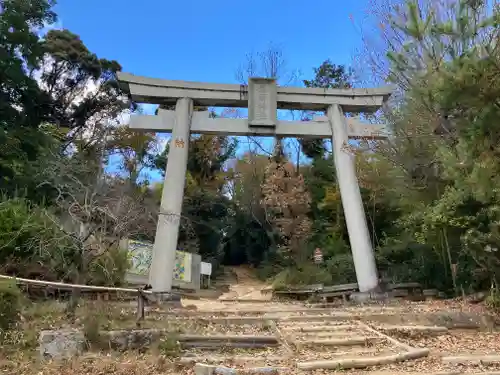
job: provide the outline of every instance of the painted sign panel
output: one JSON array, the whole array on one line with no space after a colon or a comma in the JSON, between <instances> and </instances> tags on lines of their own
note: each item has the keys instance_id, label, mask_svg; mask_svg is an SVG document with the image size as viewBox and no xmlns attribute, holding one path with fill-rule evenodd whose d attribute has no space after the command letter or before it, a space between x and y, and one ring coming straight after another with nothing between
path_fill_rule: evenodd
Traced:
<instances>
[{"instance_id":1,"label":"painted sign panel","mask_svg":"<svg viewBox=\"0 0 500 375\"><path fill-rule=\"evenodd\" d=\"M129 240L128 243L128 256L131 266L128 272L135 274L145 276L149 275L149 271L152 260L152 244L144 242Z\"/></svg>"},{"instance_id":2,"label":"painted sign panel","mask_svg":"<svg viewBox=\"0 0 500 375\"><path fill-rule=\"evenodd\" d=\"M152 260L152 256L153 244L141 241L129 240L128 243L128 254L131 265L128 273L144 276L148 276L150 267ZM191 282L192 254L180 251L176 251L176 256L174 268L173 279L184 282Z\"/></svg>"},{"instance_id":3,"label":"painted sign panel","mask_svg":"<svg viewBox=\"0 0 500 375\"><path fill-rule=\"evenodd\" d=\"M192 259L191 254L186 252L176 251L176 256L174 270L173 279L185 282L191 282L191 269Z\"/></svg>"}]
</instances>

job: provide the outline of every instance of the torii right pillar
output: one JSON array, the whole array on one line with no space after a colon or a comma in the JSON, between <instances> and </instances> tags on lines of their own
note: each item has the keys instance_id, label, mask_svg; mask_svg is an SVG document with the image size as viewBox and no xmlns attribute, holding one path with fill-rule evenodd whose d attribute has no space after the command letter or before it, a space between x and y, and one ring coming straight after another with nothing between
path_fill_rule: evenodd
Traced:
<instances>
[{"instance_id":1,"label":"torii right pillar","mask_svg":"<svg viewBox=\"0 0 500 375\"><path fill-rule=\"evenodd\" d=\"M332 128L332 142L335 166L340 192L351 248L359 290L361 292L367 292L374 291L378 286L378 275L374 255L360 191L358 180L356 175L354 155L345 149L349 145L348 140L347 122L342 109L339 105L330 105L327 111L328 119Z\"/></svg>"}]
</instances>

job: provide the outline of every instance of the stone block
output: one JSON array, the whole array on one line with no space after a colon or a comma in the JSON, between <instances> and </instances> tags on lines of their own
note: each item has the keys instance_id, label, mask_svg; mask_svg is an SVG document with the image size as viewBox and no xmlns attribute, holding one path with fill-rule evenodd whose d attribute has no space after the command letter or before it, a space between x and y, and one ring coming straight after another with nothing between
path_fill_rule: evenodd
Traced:
<instances>
[{"instance_id":1,"label":"stone block","mask_svg":"<svg viewBox=\"0 0 500 375\"><path fill-rule=\"evenodd\" d=\"M158 329L140 329L136 330L123 330L111 331L101 334L103 335L102 339L108 341L110 348L120 351L142 349L149 347L152 343L157 341L166 334L166 330Z\"/></svg>"},{"instance_id":2,"label":"stone block","mask_svg":"<svg viewBox=\"0 0 500 375\"><path fill-rule=\"evenodd\" d=\"M387 300L389 297L389 293L373 292L353 292L349 297L351 301L358 303L364 303Z\"/></svg>"},{"instance_id":3,"label":"stone block","mask_svg":"<svg viewBox=\"0 0 500 375\"><path fill-rule=\"evenodd\" d=\"M245 373L247 375L272 375L285 374L290 373L290 369L286 368L270 367L259 367L257 368L251 368L246 370Z\"/></svg>"},{"instance_id":4,"label":"stone block","mask_svg":"<svg viewBox=\"0 0 500 375\"><path fill-rule=\"evenodd\" d=\"M195 375L237 375L241 374L250 375L272 375L285 374L290 372L290 369L285 368L267 367L262 367L242 369L241 370L230 368L224 366L220 366L205 364L197 363L195 366Z\"/></svg>"},{"instance_id":5,"label":"stone block","mask_svg":"<svg viewBox=\"0 0 500 375\"><path fill-rule=\"evenodd\" d=\"M491 329L495 328L496 324L495 318L493 316L486 314L476 314L472 312L460 311L438 311L440 312L430 313L426 315L427 320L432 324L438 326L443 326L449 329Z\"/></svg>"},{"instance_id":6,"label":"stone block","mask_svg":"<svg viewBox=\"0 0 500 375\"><path fill-rule=\"evenodd\" d=\"M238 370L222 366L217 366L214 371L214 375L236 375L238 374Z\"/></svg>"},{"instance_id":7,"label":"stone block","mask_svg":"<svg viewBox=\"0 0 500 375\"><path fill-rule=\"evenodd\" d=\"M215 371L216 367L217 366L212 365L197 363L194 369L195 375L213 375Z\"/></svg>"},{"instance_id":8,"label":"stone block","mask_svg":"<svg viewBox=\"0 0 500 375\"><path fill-rule=\"evenodd\" d=\"M154 293L146 295L149 303L160 306L165 309L180 308L182 307L181 299L181 295L176 293Z\"/></svg>"},{"instance_id":9,"label":"stone block","mask_svg":"<svg viewBox=\"0 0 500 375\"><path fill-rule=\"evenodd\" d=\"M56 360L69 359L82 354L86 347L86 341L83 332L75 329L68 329L64 330L45 330L40 332L39 339L39 351L41 359L52 359Z\"/></svg>"},{"instance_id":10,"label":"stone block","mask_svg":"<svg viewBox=\"0 0 500 375\"><path fill-rule=\"evenodd\" d=\"M409 295L409 294L408 290L404 289L398 289L390 292L391 293L391 297L395 298L408 297Z\"/></svg>"},{"instance_id":11,"label":"stone block","mask_svg":"<svg viewBox=\"0 0 500 375\"><path fill-rule=\"evenodd\" d=\"M438 295L438 291L435 289L424 289L422 292L422 294L426 297L433 297Z\"/></svg>"}]
</instances>

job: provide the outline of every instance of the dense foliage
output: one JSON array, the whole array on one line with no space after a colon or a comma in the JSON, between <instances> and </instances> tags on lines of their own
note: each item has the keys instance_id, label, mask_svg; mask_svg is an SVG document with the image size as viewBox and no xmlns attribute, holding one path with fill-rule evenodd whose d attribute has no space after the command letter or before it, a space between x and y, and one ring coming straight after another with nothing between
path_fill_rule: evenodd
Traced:
<instances>
[{"instance_id":1,"label":"dense foliage","mask_svg":"<svg viewBox=\"0 0 500 375\"><path fill-rule=\"evenodd\" d=\"M148 174L164 174L169 148L161 149L156 134L133 131L119 120L137 107L119 88L115 74L121 70L120 63L97 56L70 30L51 30L41 38L39 30L57 19L51 0L0 0L0 272L28 277L112 285L120 284L129 263L118 247L122 237L153 241L162 186ZM417 281L455 294L498 286L500 274L500 166L500 81L499 10L484 1L449 0L446 11L425 1L407 0L390 6L380 23L387 44L381 55L388 69L382 78L396 85L397 93L381 115L392 133L388 140L356 143L357 163L366 215L381 277L394 281ZM320 283L331 284L356 281L331 149L331 140L297 139L298 153L308 159L287 156L283 139L277 139L270 156L253 149L241 154L241 140L227 136L193 135L189 143L188 171L178 247L201 255L215 265L248 263L257 268L262 277L274 277L275 285ZM356 85L352 69L327 60L314 69L312 79L302 81L306 87L348 88ZM324 253L324 264L313 265L312 251L319 247ZM302 113L303 122L311 120L315 113Z\"/></svg>"}]
</instances>

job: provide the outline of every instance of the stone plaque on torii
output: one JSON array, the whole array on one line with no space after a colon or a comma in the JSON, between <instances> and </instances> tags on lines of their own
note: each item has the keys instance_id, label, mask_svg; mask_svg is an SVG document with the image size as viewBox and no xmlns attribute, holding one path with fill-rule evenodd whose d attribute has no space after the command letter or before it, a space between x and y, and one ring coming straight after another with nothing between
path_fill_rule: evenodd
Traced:
<instances>
[{"instance_id":1,"label":"stone plaque on torii","mask_svg":"<svg viewBox=\"0 0 500 375\"><path fill-rule=\"evenodd\" d=\"M358 284L361 293L375 289L378 285L378 274L355 170L354 157L347 149L349 139L381 139L386 137L382 125L365 124L356 118L346 118L344 112L359 113L363 112L372 113L378 110L391 94L393 88L357 89L333 89L286 87L277 87L275 79L265 78L250 78L248 86L233 84L217 84L166 80L143 77L119 72L117 78L135 102L165 105L176 105L175 111L159 109L157 115L132 115L129 127L139 130L172 133L161 201L161 206L153 250L149 279L154 292L167 293L171 291L173 273L187 166L190 133L205 134L298 137L331 138L335 164ZM249 119L210 118L209 112L193 112L193 105L221 107L248 107ZM319 116L310 121L277 121L277 109L326 111L327 116Z\"/></svg>"}]
</instances>

